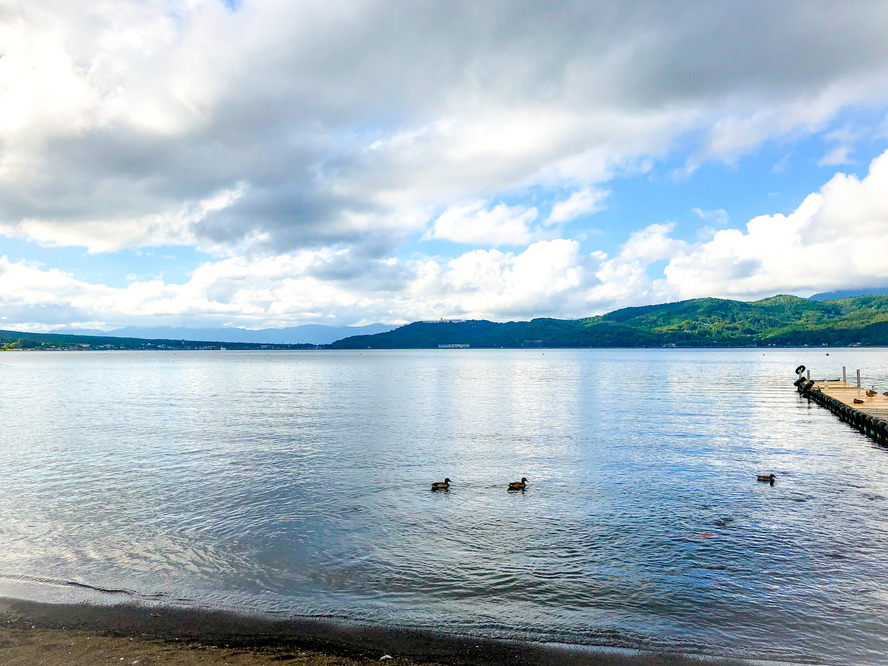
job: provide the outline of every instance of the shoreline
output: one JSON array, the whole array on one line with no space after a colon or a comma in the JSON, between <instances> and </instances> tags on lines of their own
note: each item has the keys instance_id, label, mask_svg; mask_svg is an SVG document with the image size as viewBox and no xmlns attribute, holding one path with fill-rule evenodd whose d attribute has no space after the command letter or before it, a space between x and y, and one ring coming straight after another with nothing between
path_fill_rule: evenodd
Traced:
<instances>
[{"instance_id":1,"label":"shoreline","mask_svg":"<svg viewBox=\"0 0 888 666\"><path fill-rule=\"evenodd\" d=\"M638 652L629 650L535 643L447 635L408 629L339 624L319 619L272 619L223 611L212 611L154 606L123 605L55 604L0 597L0 661L7 664L109 663L113 660L127 664L250 664L297 663L314 665L383 663L415 665L428 664L479 665L519 663L530 665L663 666L773 664L777 662Z\"/></svg>"}]
</instances>

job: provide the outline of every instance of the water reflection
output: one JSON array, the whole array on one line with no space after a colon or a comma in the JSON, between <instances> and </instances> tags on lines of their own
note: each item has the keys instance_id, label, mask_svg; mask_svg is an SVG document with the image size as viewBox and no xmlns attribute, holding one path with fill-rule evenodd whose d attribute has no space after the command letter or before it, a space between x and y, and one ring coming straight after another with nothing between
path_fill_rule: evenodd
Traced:
<instances>
[{"instance_id":1,"label":"water reflection","mask_svg":"<svg viewBox=\"0 0 888 666\"><path fill-rule=\"evenodd\" d=\"M888 454L819 408L811 409L791 388L792 369L814 352L742 350L479 351L432 352L16 354L4 359L0 464L5 481L0 497L0 588L20 594L24 580L59 580L132 591L138 596L255 610L321 614L489 635L714 653L816 661L878 663L886 648L886 597L876 582L886 575ZM828 363L873 369L884 373L883 354L864 350L834 351ZM453 482L447 493L429 493L430 482L448 476ZM527 491L508 493L506 483L527 476ZM755 482L756 473L776 473L775 486ZM44 595L58 599L58 585Z\"/></svg>"}]
</instances>

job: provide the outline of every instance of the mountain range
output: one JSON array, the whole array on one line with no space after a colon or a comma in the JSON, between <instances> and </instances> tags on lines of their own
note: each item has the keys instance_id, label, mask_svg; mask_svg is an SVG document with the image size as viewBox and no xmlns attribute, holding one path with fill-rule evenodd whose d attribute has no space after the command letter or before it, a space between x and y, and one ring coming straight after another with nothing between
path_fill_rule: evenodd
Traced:
<instances>
[{"instance_id":1,"label":"mountain range","mask_svg":"<svg viewBox=\"0 0 888 666\"><path fill-rule=\"evenodd\" d=\"M49 332L58 335L79 335L95 337L132 338L154 340L178 340L257 344L304 344L325 345L349 336L374 334L391 330L396 326L377 323L364 326L351 326L303 325L294 327L262 329L255 330L227 327L215 328L155 327L128 327L105 331L97 329L57 329Z\"/></svg>"},{"instance_id":2,"label":"mountain range","mask_svg":"<svg viewBox=\"0 0 888 666\"><path fill-rule=\"evenodd\" d=\"M888 346L888 295L869 296L823 301L816 301L788 295L781 295L754 302L744 302L724 299L704 298L657 305L625 308L604 315L574 320L536 319L530 321L498 323L481 320L463 321L417 322L383 333L345 338L330 345L333 349L392 348L433 348L442 346L499 347L651 347L666 346L699 347L832 345Z\"/></svg>"},{"instance_id":3,"label":"mountain range","mask_svg":"<svg viewBox=\"0 0 888 666\"><path fill-rule=\"evenodd\" d=\"M598 316L568 320L547 318L499 323L485 320L416 322L393 329L381 324L365 327L341 327L309 326L259 331L228 329L127 328L85 336L73 335L71 331L43 334L0 331L0 348L109 349L217 349L223 343L237 349L300 348L351 349L400 349L458 346L487 348L564 347L677 347L804 346L824 345L843 346L888 346L888 295L869 295L827 300L812 300L789 295L781 295L753 302L705 298L655 305L625 308Z\"/></svg>"},{"instance_id":4,"label":"mountain range","mask_svg":"<svg viewBox=\"0 0 888 666\"><path fill-rule=\"evenodd\" d=\"M888 295L888 287L881 288L871 288L847 290L842 290L819 293L810 296L808 300L822 301L849 298L859 296Z\"/></svg>"}]
</instances>

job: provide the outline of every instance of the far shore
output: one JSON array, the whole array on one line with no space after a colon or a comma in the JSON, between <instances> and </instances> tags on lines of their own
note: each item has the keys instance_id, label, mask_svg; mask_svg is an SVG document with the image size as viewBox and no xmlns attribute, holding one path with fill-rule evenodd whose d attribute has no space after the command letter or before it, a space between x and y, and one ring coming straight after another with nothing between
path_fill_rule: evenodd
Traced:
<instances>
[{"instance_id":1,"label":"far shore","mask_svg":"<svg viewBox=\"0 0 888 666\"><path fill-rule=\"evenodd\" d=\"M262 617L212 611L133 605L96 606L84 604L50 604L0 598L0 662L9 666L117 663L142 666L154 664L220 664L245 665L290 663L323 666L334 664L461 665L523 664L530 665L651 666L738 666L751 662L624 651L620 653L542 644L447 636L430 632L381 627L345 625L314 619L271 620Z\"/></svg>"}]
</instances>

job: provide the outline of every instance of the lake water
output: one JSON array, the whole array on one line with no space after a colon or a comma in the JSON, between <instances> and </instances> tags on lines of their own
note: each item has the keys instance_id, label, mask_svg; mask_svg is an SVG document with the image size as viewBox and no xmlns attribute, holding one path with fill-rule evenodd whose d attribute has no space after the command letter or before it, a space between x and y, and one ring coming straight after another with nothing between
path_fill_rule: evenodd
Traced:
<instances>
[{"instance_id":1,"label":"lake water","mask_svg":"<svg viewBox=\"0 0 888 666\"><path fill-rule=\"evenodd\" d=\"M888 662L888 452L794 392L794 367L805 362L817 377L862 368L866 382L888 390L888 354L883 350L661 350L461 350L336 352L117 352L8 353L0 355L0 595L41 600L137 601L297 616L305 615L486 636L829 664ZM453 480L449 492L431 493L430 484L447 476ZM507 481L529 478L525 492L507 493ZM775 486L756 482L756 473L776 473Z\"/></svg>"}]
</instances>

